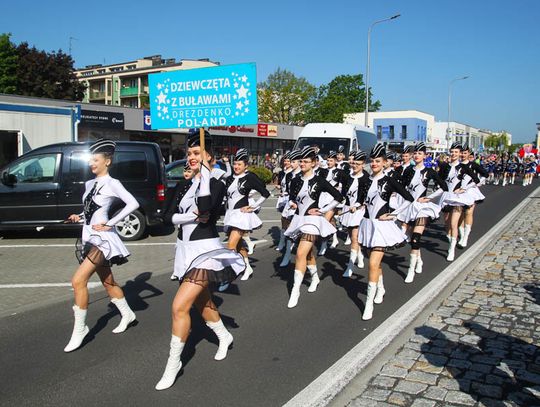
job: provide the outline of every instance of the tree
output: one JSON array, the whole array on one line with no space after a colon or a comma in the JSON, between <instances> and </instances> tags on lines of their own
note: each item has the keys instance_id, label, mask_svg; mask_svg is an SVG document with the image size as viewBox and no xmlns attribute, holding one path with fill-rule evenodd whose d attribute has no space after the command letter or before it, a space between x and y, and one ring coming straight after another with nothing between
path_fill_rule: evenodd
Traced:
<instances>
[{"instance_id":1,"label":"tree","mask_svg":"<svg viewBox=\"0 0 540 407\"><path fill-rule=\"evenodd\" d=\"M493 134L487 137L484 142L484 146L488 149L492 151L503 151L507 150L508 142L508 134L504 131L499 134Z\"/></svg>"},{"instance_id":2,"label":"tree","mask_svg":"<svg viewBox=\"0 0 540 407\"><path fill-rule=\"evenodd\" d=\"M0 34L0 93L12 94L16 92L17 86L17 73L18 59L16 47L10 40L11 34Z\"/></svg>"},{"instance_id":3,"label":"tree","mask_svg":"<svg viewBox=\"0 0 540 407\"><path fill-rule=\"evenodd\" d=\"M307 118L309 122L325 122L342 123L344 114L349 113L361 112L365 111L366 92L362 74L356 75L340 75L336 77L329 83L318 88L316 96L312 99L308 113ZM370 97L369 111L376 111L380 109L381 103L378 101L373 102Z\"/></svg>"},{"instance_id":4,"label":"tree","mask_svg":"<svg viewBox=\"0 0 540 407\"><path fill-rule=\"evenodd\" d=\"M292 72L278 68L275 72L268 76L267 80L258 84L258 103L259 121L281 123L292 125L304 125L307 103L315 94L316 88L303 77L296 77Z\"/></svg>"},{"instance_id":5,"label":"tree","mask_svg":"<svg viewBox=\"0 0 540 407\"><path fill-rule=\"evenodd\" d=\"M39 50L34 47L29 47L28 43L24 42L17 46L18 61L17 74L17 90L15 93L23 95L58 99L81 100L84 96L85 85L77 81L73 71L73 59L68 55L64 53L60 50L49 53Z\"/></svg>"}]
</instances>

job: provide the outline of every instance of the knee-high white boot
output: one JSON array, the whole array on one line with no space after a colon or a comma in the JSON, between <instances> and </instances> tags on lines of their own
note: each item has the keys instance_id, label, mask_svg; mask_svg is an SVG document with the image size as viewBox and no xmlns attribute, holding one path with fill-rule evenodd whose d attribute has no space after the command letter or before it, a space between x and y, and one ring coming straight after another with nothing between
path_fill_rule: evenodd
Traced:
<instances>
[{"instance_id":1,"label":"knee-high white boot","mask_svg":"<svg viewBox=\"0 0 540 407\"><path fill-rule=\"evenodd\" d=\"M278 244L276 248L274 249L277 251L282 251L285 246L285 242L286 244L284 232L283 230L280 230L280 239Z\"/></svg>"},{"instance_id":2,"label":"knee-high white boot","mask_svg":"<svg viewBox=\"0 0 540 407\"><path fill-rule=\"evenodd\" d=\"M337 238L337 233L334 233L332 238L332 242L331 247L333 249L337 247L339 243L338 236Z\"/></svg>"},{"instance_id":3,"label":"knee-high white boot","mask_svg":"<svg viewBox=\"0 0 540 407\"><path fill-rule=\"evenodd\" d=\"M291 258L292 246L292 241L289 239L287 239L286 244L285 253L279 267L287 267L290 262Z\"/></svg>"},{"instance_id":4,"label":"knee-high white boot","mask_svg":"<svg viewBox=\"0 0 540 407\"><path fill-rule=\"evenodd\" d=\"M468 239L471 231L472 225L468 224L465 224L464 230L463 237L460 241L460 243L459 243L461 247L467 247L468 243Z\"/></svg>"},{"instance_id":5,"label":"knee-high white boot","mask_svg":"<svg viewBox=\"0 0 540 407\"><path fill-rule=\"evenodd\" d=\"M360 268L364 268L364 257L361 249L359 249L357 253L357 266Z\"/></svg>"},{"instance_id":6,"label":"knee-high white boot","mask_svg":"<svg viewBox=\"0 0 540 407\"><path fill-rule=\"evenodd\" d=\"M111 299L111 302L116 305L121 314L122 318L119 324L112 332L116 334L124 332L132 322L136 321L136 316L129 306L124 296L123 298L115 298Z\"/></svg>"},{"instance_id":7,"label":"knee-high white boot","mask_svg":"<svg viewBox=\"0 0 540 407\"><path fill-rule=\"evenodd\" d=\"M74 325L71 338L69 342L65 348L64 347L64 352L70 352L80 347L85 337L89 333L89 329L86 323L87 310L79 308L76 304L72 307L74 314Z\"/></svg>"},{"instance_id":8,"label":"knee-high white boot","mask_svg":"<svg viewBox=\"0 0 540 407\"><path fill-rule=\"evenodd\" d=\"M373 282L369 282L368 285L367 291L367 295L365 307L362 317L363 320L369 320L372 318L374 305L374 299L377 289L377 283Z\"/></svg>"},{"instance_id":9,"label":"knee-high white boot","mask_svg":"<svg viewBox=\"0 0 540 407\"><path fill-rule=\"evenodd\" d=\"M417 258L417 262L415 272L417 274L421 274L423 270L423 260L422 260L420 252L419 253Z\"/></svg>"},{"instance_id":10,"label":"knee-high white boot","mask_svg":"<svg viewBox=\"0 0 540 407\"><path fill-rule=\"evenodd\" d=\"M250 236L249 235L245 235L244 237L243 235L243 240L246 242L248 250L248 255L249 255L253 254L255 245L252 241Z\"/></svg>"},{"instance_id":11,"label":"knee-high white boot","mask_svg":"<svg viewBox=\"0 0 540 407\"><path fill-rule=\"evenodd\" d=\"M244 257L245 265L246 263L246 268L241 279L243 281L244 281L248 280L253 273L253 270L249 262L249 258L248 257Z\"/></svg>"},{"instance_id":12,"label":"knee-high white boot","mask_svg":"<svg viewBox=\"0 0 540 407\"><path fill-rule=\"evenodd\" d=\"M459 238L458 243L461 247L464 237L465 233L464 228L463 226L459 226L458 229L458 236Z\"/></svg>"},{"instance_id":13,"label":"knee-high white boot","mask_svg":"<svg viewBox=\"0 0 540 407\"><path fill-rule=\"evenodd\" d=\"M376 304L380 304L383 302L383 298L385 294L385 290L383 282L383 276L381 275L377 283L377 289L376 294L374 299L374 303Z\"/></svg>"},{"instance_id":14,"label":"knee-high white boot","mask_svg":"<svg viewBox=\"0 0 540 407\"><path fill-rule=\"evenodd\" d=\"M326 238L323 238L321 244L318 254L320 256L324 256L327 250L328 244L328 242Z\"/></svg>"},{"instance_id":15,"label":"knee-high white boot","mask_svg":"<svg viewBox=\"0 0 540 407\"><path fill-rule=\"evenodd\" d=\"M353 273L353 269L358 255L358 251L354 250L350 250L350 255L349 262L345 271L343 275L342 276L346 278L350 278L351 277Z\"/></svg>"},{"instance_id":16,"label":"knee-high white boot","mask_svg":"<svg viewBox=\"0 0 540 407\"><path fill-rule=\"evenodd\" d=\"M451 237L450 241L450 245L448 250L447 261L454 261L455 257L455 249L457 241L458 240L454 237Z\"/></svg>"},{"instance_id":17,"label":"knee-high white boot","mask_svg":"<svg viewBox=\"0 0 540 407\"><path fill-rule=\"evenodd\" d=\"M415 254L410 253L410 262L406 278L404 279L405 283L412 283L414 279L416 267L418 262L419 257Z\"/></svg>"},{"instance_id":18,"label":"knee-high white boot","mask_svg":"<svg viewBox=\"0 0 540 407\"><path fill-rule=\"evenodd\" d=\"M311 277L311 282L309 287L308 288L308 292L312 293L316 291L318 286L320 282L320 278L319 278L316 265L308 265L306 270L310 273Z\"/></svg>"},{"instance_id":19,"label":"knee-high white boot","mask_svg":"<svg viewBox=\"0 0 540 407\"><path fill-rule=\"evenodd\" d=\"M219 347L214 359L219 361L226 358L229 347L233 342L233 337L231 333L226 329L221 319L219 321L213 322L207 321L206 324L209 328L213 330L217 337L219 341Z\"/></svg>"},{"instance_id":20,"label":"knee-high white boot","mask_svg":"<svg viewBox=\"0 0 540 407\"><path fill-rule=\"evenodd\" d=\"M181 358L181 354L184 347L185 343L181 342L180 338L174 335L172 335L170 346L169 356L165 370L162 377L155 387L156 390L163 390L169 388L173 385L176 378L182 366Z\"/></svg>"},{"instance_id":21,"label":"knee-high white boot","mask_svg":"<svg viewBox=\"0 0 540 407\"><path fill-rule=\"evenodd\" d=\"M300 287L303 280L304 276L299 270L295 270L294 273L294 283L291 291L290 298L288 304L288 308L294 308L297 304L299 299L300 293Z\"/></svg>"}]
</instances>

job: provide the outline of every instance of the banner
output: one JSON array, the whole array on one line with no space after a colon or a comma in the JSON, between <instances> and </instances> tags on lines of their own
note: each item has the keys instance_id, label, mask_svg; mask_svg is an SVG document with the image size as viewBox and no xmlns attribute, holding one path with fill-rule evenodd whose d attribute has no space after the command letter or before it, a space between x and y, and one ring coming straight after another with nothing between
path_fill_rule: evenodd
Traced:
<instances>
[{"instance_id":1,"label":"banner","mask_svg":"<svg viewBox=\"0 0 540 407\"><path fill-rule=\"evenodd\" d=\"M149 75L150 101L152 129L190 128L254 124L258 123L256 65L251 63L204 68L173 71Z\"/></svg>"},{"instance_id":2,"label":"banner","mask_svg":"<svg viewBox=\"0 0 540 407\"><path fill-rule=\"evenodd\" d=\"M80 125L83 127L88 127L116 129L124 129L124 114L122 113L101 111L87 110L81 110L81 116Z\"/></svg>"}]
</instances>

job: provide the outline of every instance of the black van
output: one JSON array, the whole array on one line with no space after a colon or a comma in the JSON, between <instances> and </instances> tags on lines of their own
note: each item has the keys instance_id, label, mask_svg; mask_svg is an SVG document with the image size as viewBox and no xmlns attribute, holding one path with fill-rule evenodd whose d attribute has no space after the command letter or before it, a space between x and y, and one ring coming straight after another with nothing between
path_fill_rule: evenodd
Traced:
<instances>
[{"instance_id":1,"label":"black van","mask_svg":"<svg viewBox=\"0 0 540 407\"><path fill-rule=\"evenodd\" d=\"M82 212L82 198L85 182L93 177L88 164L90 156L88 150L91 143L68 142L44 146L31 151L14 160L1 170L0 195L0 230L9 230L40 227L73 227L73 225L64 223L69 215ZM110 174L121 181L124 186L139 201L140 207L116 226L117 231L122 239L128 241L140 239L145 233L147 226L160 223L158 215L165 201L166 185L164 162L159 146L155 143L141 142L118 141ZM121 201L111 208L111 217L124 205Z\"/></svg>"}]
</instances>

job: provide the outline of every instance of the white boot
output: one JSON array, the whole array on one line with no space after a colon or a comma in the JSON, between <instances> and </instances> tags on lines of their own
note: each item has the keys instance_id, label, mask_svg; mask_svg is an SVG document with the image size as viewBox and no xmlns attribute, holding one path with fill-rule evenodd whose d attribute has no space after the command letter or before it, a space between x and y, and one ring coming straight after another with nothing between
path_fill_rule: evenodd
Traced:
<instances>
[{"instance_id":1,"label":"white boot","mask_svg":"<svg viewBox=\"0 0 540 407\"><path fill-rule=\"evenodd\" d=\"M220 361L226 358L229 347L233 342L233 337L231 333L226 329L221 319L219 321L213 322L207 321L206 324L209 328L213 330L217 337L219 341L219 347L214 359Z\"/></svg>"},{"instance_id":2,"label":"white boot","mask_svg":"<svg viewBox=\"0 0 540 407\"><path fill-rule=\"evenodd\" d=\"M451 235L449 234L446 235L448 242L451 242Z\"/></svg>"},{"instance_id":3,"label":"white boot","mask_svg":"<svg viewBox=\"0 0 540 407\"><path fill-rule=\"evenodd\" d=\"M175 273L171 274L170 279L171 281L175 281L179 280L177 276L176 276L173 274Z\"/></svg>"},{"instance_id":4,"label":"white boot","mask_svg":"<svg viewBox=\"0 0 540 407\"><path fill-rule=\"evenodd\" d=\"M351 239L349 235L348 234L346 241L343 243L346 245L350 245L351 243Z\"/></svg>"},{"instance_id":5,"label":"white boot","mask_svg":"<svg viewBox=\"0 0 540 407\"><path fill-rule=\"evenodd\" d=\"M450 245L448 250L447 261L454 261L455 257L455 249L457 241L456 241L457 239L453 237L452 237L450 241Z\"/></svg>"},{"instance_id":6,"label":"white boot","mask_svg":"<svg viewBox=\"0 0 540 407\"><path fill-rule=\"evenodd\" d=\"M323 238L318 254L320 256L324 256L327 250L328 244L328 243L327 239L325 239Z\"/></svg>"},{"instance_id":7,"label":"white boot","mask_svg":"<svg viewBox=\"0 0 540 407\"><path fill-rule=\"evenodd\" d=\"M371 319L373 315L374 301L375 294L377 290L377 283L373 282L369 282L368 285L367 291L367 295L365 307L362 317L363 320L369 320Z\"/></svg>"},{"instance_id":8,"label":"white boot","mask_svg":"<svg viewBox=\"0 0 540 407\"><path fill-rule=\"evenodd\" d=\"M464 233L464 228L465 227L462 226L458 227L458 234L459 238L458 245L462 246L462 243L464 238L465 232Z\"/></svg>"},{"instance_id":9,"label":"white boot","mask_svg":"<svg viewBox=\"0 0 540 407\"><path fill-rule=\"evenodd\" d=\"M352 276L355 263L357 259L358 253L356 250L352 250L351 249L349 262L345 271L343 275L342 276L346 278L350 278Z\"/></svg>"},{"instance_id":10,"label":"white boot","mask_svg":"<svg viewBox=\"0 0 540 407\"><path fill-rule=\"evenodd\" d=\"M317 266L315 265L309 265L308 264L307 269L311 276L311 282L308 288L308 292L312 293L316 291L318 286L320 282L320 279L317 272Z\"/></svg>"},{"instance_id":11,"label":"white boot","mask_svg":"<svg viewBox=\"0 0 540 407\"><path fill-rule=\"evenodd\" d=\"M162 377L155 387L156 390L163 390L169 388L173 385L176 378L182 366L182 363L180 359L182 351L184 347L185 343L183 343L179 337L172 335L170 346L169 358L168 358L166 367Z\"/></svg>"},{"instance_id":12,"label":"white boot","mask_svg":"<svg viewBox=\"0 0 540 407\"><path fill-rule=\"evenodd\" d=\"M129 306L125 298L125 297L119 299L115 298L111 299L111 302L116 305L122 316L122 318L119 324L112 332L116 334L124 332L132 322L136 321L136 316Z\"/></svg>"},{"instance_id":13,"label":"white boot","mask_svg":"<svg viewBox=\"0 0 540 407\"><path fill-rule=\"evenodd\" d=\"M280 267L286 267L289 265L291 258L292 245L292 241L288 239L287 238L286 244L285 253L279 266Z\"/></svg>"},{"instance_id":14,"label":"white boot","mask_svg":"<svg viewBox=\"0 0 540 407\"><path fill-rule=\"evenodd\" d=\"M376 304L380 304L383 302L383 298L385 294L385 290L383 282L383 276L381 275L377 283L377 289L376 294L374 299L374 303Z\"/></svg>"},{"instance_id":15,"label":"white boot","mask_svg":"<svg viewBox=\"0 0 540 407\"><path fill-rule=\"evenodd\" d=\"M331 248L333 249L337 247L339 243L339 241L337 237L337 233L335 233L334 235L333 233Z\"/></svg>"},{"instance_id":16,"label":"white boot","mask_svg":"<svg viewBox=\"0 0 540 407\"><path fill-rule=\"evenodd\" d=\"M417 274L421 274L423 270L423 261L420 254L418 254L417 262L415 272Z\"/></svg>"},{"instance_id":17,"label":"white boot","mask_svg":"<svg viewBox=\"0 0 540 407\"><path fill-rule=\"evenodd\" d=\"M285 237L284 232L283 230L280 230L280 239L278 245L275 249L277 251L281 251L284 249L286 241Z\"/></svg>"},{"instance_id":18,"label":"white boot","mask_svg":"<svg viewBox=\"0 0 540 407\"><path fill-rule=\"evenodd\" d=\"M253 270L250 264L249 263L249 259L248 257L244 257L245 265L246 263L246 268L241 279L243 281L244 281L248 280L253 273Z\"/></svg>"},{"instance_id":19,"label":"white boot","mask_svg":"<svg viewBox=\"0 0 540 407\"><path fill-rule=\"evenodd\" d=\"M254 251L255 244L252 241L249 235L245 236L243 236L243 238L247 245L248 251L248 255L252 255Z\"/></svg>"},{"instance_id":20,"label":"white boot","mask_svg":"<svg viewBox=\"0 0 540 407\"><path fill-rule=\"evenodd\" d=\"M64 352L70 352L80 347L85 337L89 333L89 329L85 322L87 314L87 310L81 309L76 305L72 307L74 314L74 326L70 340L66 347L64 348Z\"/></svg>"},{"instance_id":21,"label":"white boot","mask_svg":"<svg viewBox=\"0 0 540 407\"><path fill-rule=\"evenodd\" d=\"M294 272L294 283L291 291L290 298L288 304L288 308L294 308L297 304L299 299L300 293L300 287L303 280L304 276L300 271L296 270Z\"/></svg>"},{"instance_id":22,"label":"white boot","mask_svg":"<svg viewBox=\"0 0 540 407\"><path fill-rule=\"evenodd\" d=\"M415 254L410 253L410 262L406 278L404 279L405 283L412 283L414 279L415 274L415 270L419 259L419 257Z\"/></svg>"},{"instance_id":23,"label":"white boot","mask_svg":"<svg viewBox=\"0 0 540 407\"><path fill-rule=\"evenodd\" d=\"M361 250L358 250L357 265L360 268L364 268L364 258Z\"/></svg>"},{"instance_id":24,"label":"white boot","mask_svg":"<svg viewBox=\"0 0 540 407\"><path fill-rule=\"evenodd\" d=\"M463 237L460 242L459 245L464 248L467 247L468 242L468 238L470 234L471 230L471 225L467 224L466 224L464 228L464 232Z\"/></svg>"}]
</instances>

